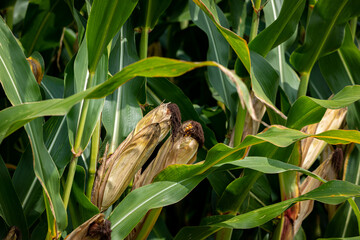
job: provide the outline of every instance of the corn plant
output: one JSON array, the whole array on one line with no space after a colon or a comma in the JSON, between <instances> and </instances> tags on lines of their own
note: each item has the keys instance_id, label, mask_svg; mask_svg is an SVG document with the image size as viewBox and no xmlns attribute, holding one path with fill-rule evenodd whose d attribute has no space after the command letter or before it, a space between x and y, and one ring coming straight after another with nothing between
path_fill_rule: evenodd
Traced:
<instances>
[{"instance_id":1,"label":"corn plant","mask_svg":"<svg viewBox=\"0 0 360 240\"><path fill-rule=\"evenodd\" d=\"M356 0L179 0L175 1L147 0L2 0L0 4L0 80L1 84L0 123L0 239L115 239L219 239L360 239L360 114L360 70L359 29L360 1Z\"/></svg>"}]
</instances>

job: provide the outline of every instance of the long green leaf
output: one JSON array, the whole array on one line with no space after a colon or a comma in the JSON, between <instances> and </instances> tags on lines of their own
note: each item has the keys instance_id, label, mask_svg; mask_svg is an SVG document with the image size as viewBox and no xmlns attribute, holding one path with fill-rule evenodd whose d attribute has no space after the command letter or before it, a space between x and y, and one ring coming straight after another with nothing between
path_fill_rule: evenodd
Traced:
<instances>
[{"instance_id":1,"label":"long green leaf","mask_svg":"<svg viewBox=\"0 0 360 240\"><path fill-rule=\"evenodd\" d=\"M120 85L137 76L150 77L158 77L162 76L167 77L173 77L181 75L195 68L206 66L213 66L218 67L225 72L238 84L238 93L246 106L251 109L250 95L246 87L237 76L221 65L214 62L204 62L196 63L188 62L156 57L144 59L126 67L120 72L105 82L97 86L76 94L64 99L55 99L18 105L5 109L0 112L1 119L6 119L6 121L0 121L0 142L7 136L30 121L40 116L55 115L65 115L73 105L85 98L101 98L108 95L117 89Z\"/></svg>"},{"instance_id":2,"label":"long green leaf","mask_svg":"<svg viewBox=\"0 0 360 240\"><path fill-rule=\"evenodd\" d=\"M286 117L275 105L276 96L278 88L279 82L279 76L275 69L271 65L269 62L260 55L255 52L251 52L251 59L252 63L251 70L251 78L252 88L257 98L285 119Z\"/></svg>"},{"instance_id":3,"label":"long green leaf","mask_svg":"<svg viewBox=\"0 0 360 240\"><path fill-rule=\"evenodd\" d=\"M41 96L39 87L33 75L22 51L11 32L2 20L0 20L0 79L7 97L13 105L25 104L29 102L37 101L41 100ZM36 175L42 185L47 198L49 199L51 210L58 225L59 229L64 229L67 224L66 212L60 195L59 174L55 164L44 144L43 133L42 120L39 118L26 125L25 128L30 139L33 153L34 169ZM9 118L7 115L0 119L7 119L2 122L8 122Z\"/></svg>"},{"instance_id":4,"label":"long green leaf","mask_svg":"<svg viewBox=\"0 0 360 240\"><path fill-rule=\"evenodd\" d=\"M93 77L89 77L87 68L88 62L86 43L84 40L72 65L72 60L66 68L65 89L66 96L70 96L89 88L97 85L106 81L107 77L107 59L106 55L103 55L98 64ZM101 113L104 102L104 99L94 99L89 101L84 129L86 129L81 137L80 149L84 150L87 146L94 130ZM84 107L84 103L83 101L72 109L67 116L68 130L70 143L74 148L75 140L77 136L77 131L79 127L79 121Z\"/></svg>"},{"instance_id":5,"label":"long green leaf","mask_svg":"<svg viewBox=\"0 0 360 240\"><path fill-rule=\"evenodd\" d=\"M279 73L279 81L280 79L279 85L284 91L292 104L297 98L297 90L299 86L300 80L296 73L290 66L286 61L285 54L286 47L288 41L278 45L266 55L266 58L270 63ZM264 8L265 23L268 26L274 22L279 16L280 9L285 6L282 0L273 0L268 3ZM278 31L272 33L273 35L279 32ZM297 1L291 1L292 4ZM289 40L290 41L292 40L292 36Z\"/></svg>"},{"instance_id":6,"label":"long green leaf","mask_svg":"<svg viewBox=\"0 0 360 240\"><path fill-rule=\"evenodd\" d=\"M29 225L36 221L45 209L41 186L33 171L31 147L28 147L22 156L12 179L13 183L23 207L26 218ZM71 150L68 139L66 121L64 116L62 117L52 117L44 124L44 135L45 145L59 170L63 169L68 163L72 157Z\"/></svg>"},{"instance_id":7,"label":"long green leaf","mask_svg":"<svg viewBox=\"0 0 360 240\"><path fill-rule=\"evenodd\" d=\"M0 183L1 181L0 188L0 215L10 227L13 226L17 226L20 230L22 234L23 239L28 239L29 236L27 223L24 214L23 210L18 197L13 186L9 173L1 156L0 157Z\"/></svg>"},{"instance_id":8,"label":"long green leaf","mask_svg":"<svg viewBox=\"0 0 360 240\"><path fill-rule=\"evenodd\" d=\"M203 164L193 165L183 165L176 167L178 171L185 171L188 177L202 173L206 171L216 164L224 163L238 159L242 159L244 156L244 152L248 147L267 142L279 147L286 147L297 141L307 137L314 137L325 141L331 144L347 144L351 142L360 142L360 132L352 130L336 130L328 131L315 135L308 135L296 130L285 128L281 126L273 126L254 136L251 135L247 136L241 144L235 148L231 148L223 144L218 144L208 151L208 154ZM180 175L173 171L170 172L164 171L157 176L158 180L165 179L174 181L184 177L184 174ZM168 168L171 169L172 165ZM188 170L181 170L186 169Z\"/></svg>"},{"instance_id":9,"label":"long green leaf","mask_svg":"<svg viewBox=\"0 0 360 240\"><path fill-rule=\"evenodd\" d=\"M253 157L255 158L251 158L218 165L203 174L195 175L188 177L187 173L177 169L177 165L172 165L164 171L171 172L166 176L170 177L175 174L181 177L176 181L168 181L166 177L162 178L161 181L139 188L127 195L125 199L118 205L112 213L109 218L112 224L112 239L124 239L132 229L145 214L148 210L172 204L182 199L210 173L214 170L222 171L224 170L238 168L248 168L267 173L276 173L290 171L300 171L323 181L322 179L308 171L292 165L275 160L260 157L260 158Z\"/></svg>"},{"instance_id":10,"label":"long green leaf","mask_svg":"<svg viewBox=\"0 0 360 240\"><path fill-rule=\"evenodd\" d=\"M349 26L347 26L345 32L345 38L342 46L335 52L324 57L319 60L319 64L321 72L333 93L336 93L343 89L345 86L350 85L359 84L360 75L360 71L358 67L360 63L360 51L354 43L351 32ZM350 128L357 129L360 125L360 111L359 101L348 107L347 122Z\"/></svg>"},{"instance_id":11,"label":"long green leaf","mask_svg":"<svg viewBox=\"0 0 360 240\"><path fill-rule=\"evenodd\" d=\"M109 153L112 153L133 129L135 128L136 124L142 117L142 112L137 101L138 90L144 82L141 78L136 78L126 83L121 86L110 95L107 96L105 102L102 114L102 121L107 132L107 136L110 140ZM133 27L129 21L127 21L120 30L112 42L112 49L109 58L109 70L111 74L115 74L120 71L126 66L138 60L136 50Z\"/></svg>"},{"instance_id":12,"label":"long green leaf","mask_svg":"<svg viewBox=\"0 0 360 240\"><path fill-rule=\"evenodd\" d=\"M110 41L120 29L125 22L128 18L135 7L138 1L138 0L127 1L117 0L94 0L87 25L86 35L88 52L89 64L89 68L90 72L95 72L96 67L100 59L103 54L106 47Z\"/></svg>"},{"instance_id":13,"label":"long green leaf","mask_svg":"<svg viewBox=\"0 0 360 240\"><path fill-rule=\"evenodd\" d=\"M278 16L274 22L260 33L254 40L249 43L249 48L263 56L266 56L269 51L273 48L279 45L285 41L292 36L296 29L304 8L306 0L284 0L282 5L281 10ZM272 1L267 4L273 4Z\"/></svg>"},{"instance_id":14,"label":"long green leaf","mask_svg":"<svg viewBox=\"0 0 360 240\"><path fill-rule=\"evenodd\" d=\"M360 14L360 2L356 0L337 0L331 1L323 0L319 0L314 7L305 35L305 44L292 53L290 60L297 71L309 73L318 59L332 51L338 49L341 45L343 40L345 23L351 18Z\"/></svg>"},{"instance_id":15,"label":"long green leaf","mask_svg":"<svg viewBox=\"0 0 360 240\"><path fill-rule=\"evenodd\" d=\"M360 196L360 186L355 185L351 183L345 181L341 181L333 180L335 181L330 181L324 184L318 188L299 197L287 200L268 206L243 214L242 214L220 223L214 224L212 226L229 228L246 229L255 227L259 226L276 217L286 210L289 207L293 204L300 201L310 200L314 200L329 204L338 204L342 202L351 197Z\"/></svg>"},{"instance_id":16,"label":"long green leaf","mask_svg":"<svg viewBox=\"0 0 360 240\"><path fill-rule=\"evenodd\" d=\"M209 48L207 54L207 60L216 62L224 66L228 66L229 55L229 46L228 42L224 39L214 23L211 21L210 17L205 14L196 4L190 1L189 4L190 12L193 22L204 31L207 35L209 43ZM210 84L216 91L220 97L219 100L225 104L232 114L232 118L236 117L237 105L236 89L234 85L220 69L211 67L208 67L208 79ZM217 22L218 20L223 27L228 27L227 21L224 15L220 9L216 5L214 11L218 17ZM233 118L230 122L234 122Z\"/></svg>"},{"instance_id":17,"label":"long green leaf","mask_svg":"<svg viewBox=\"0 0 360 240\"><path fill-rule=\"evenodd\" d=\"M301 97L294 103L289 112L287 121L286 126L290 128L299 129L307 125L319 122L326 110L326 108L335 109L342 108L348 106L356 101L358 101L360 96L360 85L355 85L353 86L348 86L344 88L339 92L335 96L329 100L325 100L317 99L305 96Z\"/></svg>"},{"instance_id":18,"label":"long green leaf","mask_svg":"<svg viewBox=\"0 0 360 240\"><path fill-rule=\"evenodd\" d=\"M250 54L246 41L242 38L237 35L233 32L226 28L220 25L220 24L216 19L214 9L210 9L210 4L208 0L193 0L205 13L213 22L216 26L220 32L228 42L235 52L249 73L250 73L250 68L251 64L250 59Z\"/></svg>"}]
</instances>

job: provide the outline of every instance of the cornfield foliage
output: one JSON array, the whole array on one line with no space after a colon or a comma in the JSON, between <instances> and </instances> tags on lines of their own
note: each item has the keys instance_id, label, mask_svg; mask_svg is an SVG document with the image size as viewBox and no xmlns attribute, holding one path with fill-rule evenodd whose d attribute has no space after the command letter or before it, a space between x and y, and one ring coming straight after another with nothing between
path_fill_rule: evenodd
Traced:
<instances>
[{"instance_id":1,"label":"cornfield foliage","mask_svg":"<svg viewBox=\"0 0 360 240\"><path fill-rule=\"evenodd\" d=\"M206 239L226 240L237 239L360 239L360 93L359 0L73 0L1 0L0 7L0 110L0 237L7 240L14 239Z\"/></svg>"}]
</instances>

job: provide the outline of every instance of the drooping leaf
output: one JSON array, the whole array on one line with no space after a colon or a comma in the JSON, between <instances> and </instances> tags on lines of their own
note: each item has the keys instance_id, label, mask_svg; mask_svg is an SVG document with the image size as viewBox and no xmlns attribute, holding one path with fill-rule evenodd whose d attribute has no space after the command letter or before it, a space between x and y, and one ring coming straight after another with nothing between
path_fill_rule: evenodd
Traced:
<instances>
[{"instance_id":1,"label":"drooping leaf","mask_svg":"<svg viewBox=\"0 0 360 240\"><path fill-rule=\"evenodd\" d=\"M360 92L360 86L357 85L353 86L348 86L344 88L339 92L335 96L329 100L325 100L317 99L305 96L301 97L294 103L289 112L287 121L286 126L292 128L296 129L300 129L305 126L311 124L316 123L320 121L327 108L334 109L342 108L347 106L353 103L358 100L357 97Z\"/></svg>"},{"instance_id":2,"label":"drooping leaf","mask_svg":"<svg viewBox=\"0 0 360 240\"><path fill-rule=\"evenodd\" d=\"M8 98L13 105L25 104L29 102L37 101L41 100L40 88L33 75L26 59L22 51L11 32L2 20L0 20L0 42L2 43L0 47L0 80ZM55 164L44 144L43 134L37 134L43 132L42 120L39 118L24 126L30 139L33 153L34 169L36 175L42 185L46 197L49 198L49 203L53 214L59 229L64 229L67 224L66 212L60 195L59 174ZM2 119L10 119L4 116ZM8 121L2 121L6 124Z\"/></svg>"},{"instance_id":3,"label":"drooping leaf","mask_svg":"<svg viewBox=\"0 0 360 240\"><path fill-rule=\"evenodd\" d=\"M291 41L293 37L291 37L287 42L280 44L270 51L266 56L266 58L269 62L279 73L279 85L284 91L288 97L291 103L295 101L297 97L297 90L299 86L300 80L296 73L290 66L286 61L285 54L286 47L288 41ZM284 5L284 1L280 0L275 0L269 2L264 8L264 13L266 25L268 26L274 22L279 16L280 11L281 7L287 7Z\"/></svg>"},{"instance_id":4,"label":"drooping leaf","mask_svg":"<svg viewBox=\"0 0 360 240\"><path fill-rule=\"evenodd\" d=\"M188 175L184 169L179 170L178 166L190 166L188 165L172 165L165 170L169 174L164 174L161 178L161 180L149 185L137 189L131 192L125 198L115 209L112 213L109 218L111 222L112 234L112 239L123 239L132 229L145 214L148 210L172 204L179 201L183 198L210 173L214 170L224 170L244 167L267 173L276 173L288 171L300 171L321 180L322 179L308 171L295 166L278 161L265 158L255 158L251 158L223 164L219 164L209 171L194 175ZM174 174L178 176L177 180L168 181L168 177L172 179Z\"/></svg>"},{"instance_id":5,"label":"drooping leaf","mask_svg":"<svg viewBox=\"0 0 360 240\"><path fill-rule=\"evenodd\" d=\"M216 62L224 66L228 66L229 54L229 46L228 42L224 39L214 23L211 20L196 4L191 1L189 1L190 14L194 23L204 31L207 35L209 43L209 48L207 54L207 60ZM208 67L208 79L211 87L213 87L220 97L219 100L225 104L232 114L232 118L236 116L237 106L237 102L236 89L234 85L220 69L212 67ZM227 21L224 15L220 9L216 6L214 6L214 12L216 12L217 20L221 25L221 26L228 27ZM230 122L235 122L231 118Z\"/></svg>"},{"instance_id":6,"label":"drooping leaf","mask_svg":"<svg viewBox=\"0 0 360 240\"><path fill-rule=\"evenodd\" d=\"M344 181L340 181L335 180L327 182L318 188L310 192L299 197L287 200L268 206L243 214L234 217L230 219L220 223L214 224L212 226L243 229L252 228L263 224L279 215L283 212L289 207L293 204L300 201L309 200L314 200L329 204L338 204L342 202L351 197L358 196L360 195L360 186L355 185L351 183Z\"/></svg>"},{"instance_id":7,"label":"drooping leaf","mask_svg":"<svg viewBox=\"0 0 360 240\"><path fill-rule=\"evenodd\" d=\"M260 55L255 52L251 52L251 59L252 63L251 72L251 78L252 88L257 98L285 119L286 117L275 105L276 96L278 88L279 82L279 76L275 69L271 66L269 62Z\"/></svg>"},{"instance_id":8,"label":"drooping leaf","mask_svg":"<svg viewBox=\"0 0 360 240\"><path fill-rule=\"evenodd\" d=\"M249 49L245 40L237 35L233 32L226 28L220 25L215 16L214 8L210 3L208 0L193 0L201 9L213 22L216 26L220 32L228 42L235 52L245 67L248 72L250 72L250 66L251 66Z\"/></svg>"},{"instance_id":9,"label":"drooping leaf","mask_svg":"<svg viewBox=\"0 0 360 240\"><path fill-rule=\"evenodd\" d=\"M0 112L0 117L8 120L0 122L0 141L13 132L35 118L48 115L65 115L73 105L85 98L102 98L116 90L120 85L137 76L152 77L173 77L178 76L197 67L210 66L214 66L219 67L222 71L226 72L235 83L239 84L237 87L238 93L246 106L254 115L254 112L250 103L250 96L246 87L236 75L226 68L214 62L208 62L194 63L156 57L153 57L139 61L125 68L120 72L105 82L99 85L73 95L64 99L55 99L19 105L8 108Z\"/></svg>"}]
</instances>

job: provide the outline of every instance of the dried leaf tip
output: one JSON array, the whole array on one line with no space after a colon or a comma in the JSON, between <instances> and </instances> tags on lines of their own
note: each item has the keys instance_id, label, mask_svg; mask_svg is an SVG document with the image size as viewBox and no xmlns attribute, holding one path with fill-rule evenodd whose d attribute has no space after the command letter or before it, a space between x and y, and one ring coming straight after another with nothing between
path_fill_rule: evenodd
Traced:
<instances>
[{"instance_id":1,"label":"dried leaf tip","mask_svg":"<svg viewBox=\"0 0 360 240\"><path fill-rule=\"evenodd\" d=\"M189 136L195 139L198 143L200 148L203 146L204 142L204 135L203 130L201 124L195 121L191 120L184 122L183 125L184 136Z\"/></svg>"}]
</instances>

